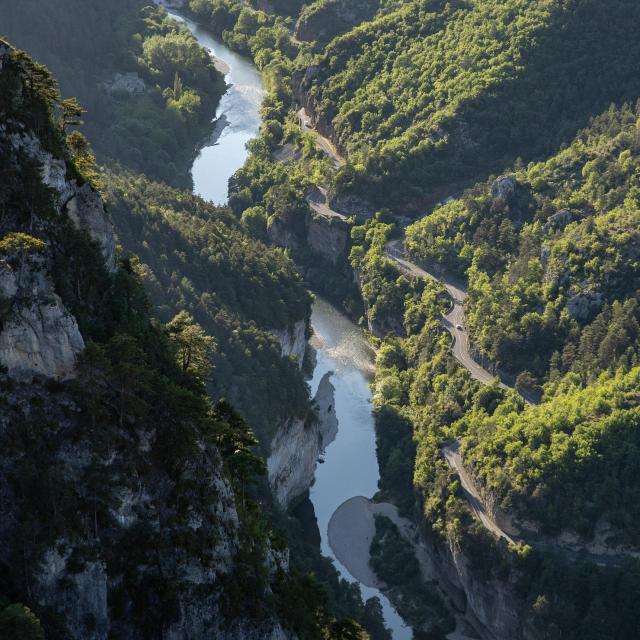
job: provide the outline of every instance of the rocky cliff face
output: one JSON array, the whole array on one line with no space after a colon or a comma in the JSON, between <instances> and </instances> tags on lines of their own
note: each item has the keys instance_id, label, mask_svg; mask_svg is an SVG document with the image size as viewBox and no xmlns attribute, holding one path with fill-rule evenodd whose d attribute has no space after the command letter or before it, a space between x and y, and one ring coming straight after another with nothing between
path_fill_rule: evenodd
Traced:
<instances>
[{"instance_id":1,"label":"rocky cliff face","mask_svg":"<svg viewBox=\"0 0 640 640\"><path fill-rule=\"evenodd\" d=\"M543 630L534 628L528 619L526 607L518 597L514 586L510 582L483 577L473 570L470 558L459 548L450 546L428 534L420 547L427 555L433 576L437 581L453 610L471 626L482 640L541 640Z\"/></svg>"},{"instance_id":2,"label":"rocky cliff face","mask_svg":"<svg viewBox=\"0 0 640 640\"><path fill-rule=\"evenodd\" d=\"M114 232L100 197L74 168L61 125L55 118L60 101L55 84L45 70L0 42L0 161L3 177L0 193L0 370L0 600L22 601L35 611L50 640L122 640L207 638L293 640L270 601L276 580L287 589L288 553L271 548L268 524L255 503L252 522L260 522L260 533L246 530L244 482L254 476L250 430L227 404L210 407L201 384L180 369L164 333L152 319L142 286L128 268L116 269ZM296 358L304 347L305 322L289 335L286 350ZM252 601L266 602L257 616L251 612ZM242 592L248 573L254 593ZM248 467L235 466L239 451ZM242 486L242 503L235 499Z\"/></svg>"},{"instance_id":3,"label":"rocky cliff face","mask_svg":"<svg viewBox=\"0 0 640 640\"><path fill-rule=\"evenodd\" d=\"M303 361L307 346L307 332L308 322L305 320L301 320L284 329L273 332L281 346L283 357L288 357L293 358L301 368Z\"/></svg>"},{"instance_id":4,"label":"rocky cliff face","mask_svg":"<svg viewBox=\"0 0 640 640\"><path fill-rule=\"evenodd\" d=\"M4 302L6 311L1 325L0 336L0 362L15 379L28 379L37 374L58 379L66 379L72 376L77 356L85 347L75 318L67 311L58 295L54 292L52 284L44 269L46 260L39 258L25 259L26 264L16 264L21 259L11 260L9 256L0 254L0 295Z\"/></svg>"},{"instance_id":5,"label":"rocky cliff face","mask_svg":"<svg viewBox=\"0 0 640 640\"><path fill-rule=\"evenodd\" d=\"M71 172L64 159L55 157L51 152L46 150L35 134L24 130L22 124L13 122L13 128L23 131L10 133L5 125L0 125L0 143L4 148L4 153L24 155L38 167L43 184L52 190L55 195L58 213L66 212L78 228L84 229L101 248L107 267L112 271L115 267L115 250L116 244L113 224L105 209L99 194L94 191L89 184L79 185L77 179L69 177Z\"/></svg>"},{"instance_id":6,"label":"rocky cliff face","mask_svg":"<svg viewBox=\"0 0 640 640\"><path fill-rule=\"evenodd\" d=\"M285 509L294 499L307 491L313 482L318 459L326 447L336 438L338 424L335 412L334 388L330 380L332 373L328 372L322 379L314 400L314 415L305 421L298 419L291 420L278 431L271 445L271 454L267 460L269 481L277 501Z\"/></svg>"},{"instance_id":7,"label":"rocky cliff face","mask_svg":"<svg viewBox=\"0 0 640 640\"><path fill-rule=\"evenodd\" d=\"M5 409L0 416L0 443L9 443L26 424L37 423L43 447L37 454L43 475L56 474L56 485L48 499L63 513L73 494L81 509L76 518L64 515L66 533L61 533L59 518L37 524L41 547L24 546L20 533L39 508L18 481L27 477L24 460L17 450L4 448L0 464L0 507L4 515L0 527L0 564L9 576L18 577L46 626L63 625L65 633L51 635L71 640L106 640L111 637L139 640L150 637L243 640L263 638L293 639L274 618L255 623L247 619L230 620L225 613L225 588L235 569L235 558L240 548L240 524L233 490L223 474L218 452L203 440L176 480L157 463L157 432L126 429L119 433L125 450L119 452L114 442L105 443L85 428L87 418L64 388L54 394L44 385L19 385L2 397ZM143 594L165 588L169 610L152 616L166 620L156 629L144 610L153 604ZM270 552L264 560L272 575L289 567L286 554ZM6 378L1 381L3 389L9 388ZM99 469L99 483L93 476Z\"/></svg>"},{"instance_id":8,"label":"rocky cliff face","mask_svg":"<svg viewBox=\"0 0 640 640\"><path fill-rule=\"evenodd\" d=\"M72 376L76 358L85 346L75 318L69 313L55 289L50 276L54 261L51 249L44 242L67 215L77 228L85 231L99 245L106 265L112 272L115 268L115 237L111 221L98 194L86 183L80 185L64 159L45 149L39 138L18 121L8 120L0 126L0 153L4 165L17 174L35 169L41 182L32 187L33 193L24 195L25 203L32 201L29 221L25 221L30 233L22 238L15 236L0 253L0 295L4 301L0 326L0 361L14 378L27 379L36 374L58 379L67 379ZM46 206L35 192L40 189L50 194L50 219L45 216ZM12 238L12 232L21 229L5 226L5 238ZM14 211L14 219L19 218L18 212Z\"/></svg>"}]
</instances>

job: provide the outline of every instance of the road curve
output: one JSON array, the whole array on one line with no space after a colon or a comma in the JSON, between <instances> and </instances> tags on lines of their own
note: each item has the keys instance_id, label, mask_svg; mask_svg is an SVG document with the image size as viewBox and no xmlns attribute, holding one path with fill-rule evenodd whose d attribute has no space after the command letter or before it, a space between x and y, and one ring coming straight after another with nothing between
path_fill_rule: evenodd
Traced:
<instances>
[{"instance_id":1,"label":"road curve","mask_svg":"<svg viewBox=\"0 0 640 640\"><path fill-rule=\"evenodd\" d=\"M452 301L452 306L449 312L443 315L442 324L453 337L452 354L461 365L469 371L473 378L485 384L491 384L496 380L496 376L477 363L472 356L466 324L464 309L464 303L467 297L466 286L462 281L449 274L442 273L437 276L408 260L402 245L402 240L395 240L387 243L385 247L385 254L400 266L402 270L419 278L437 281L444 285ZM503 388L509 388L506 384L500 383Z\"/></svg>"},{"instance_id":2,"label":"road curve","mask_svg":"<svg viewBox=\"0 0 640 640\"><path fill-rule=\"evenodd\" d=\"M640 552L633 550L613 550L607 553L600 549L595 550L588 545L563 545L552 539L527 531L519 531L514 525L510 516L498 508L489 509L479 492L473 478L466 468L459 452L461 442L453 441L443 445L441 449L444 458L450 467L458 475L465 498L475 516L487 530L497 537L512 542L522 542L562 552L566 559L576 562L587 560L601 567L610 566L619 566L628 557L640 558ZM453 337L452 354L471 374L473 378L484 383L491 383L497 378L474 361L470 351L468 336L465 326L464 303L467 296L465 284L450 275L443 273L436 276L408 260L405 253L402 240L394 240L385 245L385 255L397 263L403 271L417 277L438 281L444 285L452 300L452 308L443 318L443 324ZM524 397L528 405L537 404L539 399L531 397ZM501 382L502 388L512 388Z\"/></svg>"},{"instance_id":3,"label":"road curve","mask_svg":"<svg viewBox=\"0 0 640 640\"><path fill-rule=\"evenodd\" d=\"M341 156L332 142L327 138L321 134L313 127L311 117L307 114L306 110L303 106L297 113L299 124L302 131L309 133L314 136L318 145L332 161L334 165L334 169L338 169L346 163L345 159Z\"/></svg>"},{"instance_id":4,"label":"road curve","mask_svg":"<svg viewBox=\"0 0 640 640\"><path fill-rule=\"evenodd\" d=\"M514 537L518 532L509 524L498 524L496 516L488 511L482 498L476 487L472 478L465 468L459 452L460 443L455 441L442 447L442 452L445 459L451 468L456 471L459 476L464 495L475 516L479 519L486 529L492 532L496 537L505 539L509 542L514 543L515 541ZM507 519L505 515L499 518L504 521Z\"/></svg>"}]
</instances>

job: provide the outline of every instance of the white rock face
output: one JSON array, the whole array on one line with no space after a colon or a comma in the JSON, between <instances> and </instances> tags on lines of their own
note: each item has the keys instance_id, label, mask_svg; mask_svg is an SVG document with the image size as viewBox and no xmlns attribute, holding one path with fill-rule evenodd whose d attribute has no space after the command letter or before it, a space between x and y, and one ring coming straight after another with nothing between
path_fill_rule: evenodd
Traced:
<instances>
[{"instance_id":1,"label":"white rock face","mask_svg":"<svg viewBox=\"0 0 640 640\"><path fill-rule=\"evenodd\" d=\"M106 211L99 195L87 183L79 187L75 180L67 180L67 167L64 160L54 158L52 154L44 149L37 137L32 134L10 134L8 138L15 150L25 153L39 164L42 182L58 193L58 207L60 211L65 209L73 222L80 228L84 228L89 234L101 247L107 268L112 271L115 269L115 248L116 244L112 221ZM0 137L6 131L0 125Z\"/></svg>"},{"instance_id":2,"label":"white rock face","mask_svg":"<svg viewBox=\"0 0 640 640\"><path fill-rule=\"evenodd\" d=\"M8 136L9 141L16 151L21 151L40 164L40 172L43 183L58 193L58 204L60 208L74 194L74 185L66 179L66 163L61 159L54 158L52 154L44 149L36 136L30 133L22 133L20 134L12 134ZM4 127L0 127L0 135L5 133Z\"/></svg>"},{"instance_id":3,"label":"white rock face","mask_svg":"<svg viewBox=\"0 0 640 640\"><path fill-rule=\"evenodd\" d=\"M67 625L85 640L106 640L109 632L109 614L107 600L107 577L104 564L96 561L86 563L81 571L77 573L66 570L70 552L61 553L58 549L53 548L46 551L37 580L36 591L39 604L49 606L53 603L58 614L63 615ZM63 578L66 583L65 589L60 589L59 582Z\"/></svg>"},{"instance_id":4,"label":"white rock face","mask_svg":"<svg viewBox=\"0 0 640 640\"><path fill-rule=\"evenodd\" d=\"M99 244L108 269L114 271L116 263L116 242L111 219L105 210L99 194L91 188L87 183L76 189L75 193L68 202L66 206L68 215L77 227L85 229L93 240Z\"/></svg>"},{"instance_id":5,"label":"white rock face","mask_svg":"<svg viewBox=\"0 0 640 640\"><path fill-rule=\"evenodd\" d=\"M103 83L105 90L109 93L116 93L118 92L125 93L132 95L143 93L146 91L146 85L144 79L140 77L138 73L134 72L128 72L126 73L116 73L111 80Z\"/></svg>"},{"instance_id":6,"label":"white rock face","mask_svg":"<svg viewBox=\"0 0 640 640\"><path fill-rule=\"evenodd\" d=\"M312 485L319 456L337 435L338 424L335 412L334 388L330 380L332 371L323 377L314 400L316 407L316 419L306 422L300 419L292 419L278 431L271 444L271 454L267 461L269 481L277 501L282 508L286 508L291 501L305 492Z\"/></svg>"},{"instance_id":7,"label":"white rock face","mask_svg":"<svg viewBox=\"0 0 640 640\"><path fill-rule=\"evenodd\" d=\"M295 359L300 367L302 364L307 344L306 332L307 324L304 319L295 323L292 327L272 332L280 343L283 357L291 357Z\"/></svg>"},{"instance_id":8,"label":"white rock face","mask_svg":"<svg viewBox=\"0 0 640 640\"><path fill-rule=\"evenodd\" d=\"M9 302L9 312L0 329L0 363L7 368L10 375L17 379L28 379L37 374L59 379L66 379L72 377L77 356L84 348L84 342L75 319L65 308L43 271L34 270L33 265L25 265L20 273L16 273L6 261L0 259L0 294Z\"/></svg>"},{"instance_id":9,"label":"white rock face","mask_svg":"<svg viewBox=\"0 0 640 640\"><path fill-rule=\"evenodd\" d=\"M499 201L507 201L514 195L517 187L517 178L513 175L507 175L497 178L493 183L491 189L493 199Z\"/></svg>"}]
</instances>

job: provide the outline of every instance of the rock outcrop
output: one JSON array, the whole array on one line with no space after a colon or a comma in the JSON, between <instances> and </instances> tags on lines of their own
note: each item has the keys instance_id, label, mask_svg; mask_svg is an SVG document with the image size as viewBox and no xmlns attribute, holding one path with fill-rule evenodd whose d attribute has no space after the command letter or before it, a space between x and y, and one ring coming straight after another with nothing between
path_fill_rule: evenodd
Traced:
<instances>
[{"instance_id":1,"label":"rock outcrop","mask_svg":"<svg viewBox=\"0 0 640 640\"><path fill-rule=\"evenodd\" d=\"M271 444L271 453L267 461L269 482L278 504L285 509L294 499L307 491L313 482L318 459L323 451L336 437L338 426L335 410L334 388L330 380L332 372L328 372L322 379L314 400L314 415L307 420L293 419L279 429Z\"/></svg>"},{"instance_id":2,"label":"rock outcrop","mask_svg":"<svg viewBox=\"0 0 640 640\"><path fill-rule=\"evenodd\" d=\"M108 81L104 82L103 86L106 91L111 94L116 93L121 93L130 95L134 95L144 93L146 90L146 85L144 79L140 77L137 72L129 72L125 73L115 73L113 77Z\"/></svg>"},{"instance_id":3,"label":"rock outcrop","mask_svg":"<svg viewBox=\"0 0 640 640\"><path fill-rule=\"evenodd\" d=\"M345 255L349 244L349 232L350 226L346 223L336 219L329 220L323 216L317 215L311 215L307 226L308 230L307 239L309 245L313 251L321 255L329 261L334 264L338 263Z\"/></svg>"},{"instance_id":4,"label":"rock outcrop","mask_svg":"<svg viewBox=\"0 0 640 640\"><path fill-rule=\"evenodd\" d=\"M543 235L551 231L563 230L567 225L571 223L573 219L572 213L566 209L562 209L548 218L542 229Z\"/></svg>"},{"instance_id":5,"label":"rock outcrop","mask_svg":"<svg viewBox=\"0 0 640 640\"><path fill-rule=\"evenodd\" d=\"M0 256L0 293L6 309L0 328L0 362L8 371L11 376L17 379L28 379L37 374L56 379L66 379L72 376L77 356L84 348L84 342L75 319L64 306L59 296L54 292L53 287L43 268L43 259L34 258L21 265L11 264L6 256Z\"/></svg>"},{"instance_id":6,"label":"rock outcrop","mask_svg":"<svg viewBox=\"0 0 640 640\"><path fill-rule=\"evenodd\" d=\"M67 213L76 226L87 231L92 239L100 246L107 267L111 270L115 269L116 259L116 242L112 222L105 210L101 199L98 193L86 183L79 187L75 187L74 192L66 204Z\"/></svg>"},{"instance_id":7,"label":"rock outcrop","mask_svg":"<svg viewBox=\"0 0 640 640\"><path fill-rule=\"evenodd\" d=\"M491 186L491 194L494 201L508 202L515 194L517 187L517 178L513 175L505 175L496 179Z\"/></svg>"},{"instance_id":8,"label":"rock outcrop","mask_svg":"<svg viewBox=\"0 0 640 640\"><path fill-rule=\"evenodd\" d=\"M590 293L579 293L570 297L567 302L567 310L572 318L579 321L585 321L601 309L604 302L604 295L600 292L594 292Z\"/></svg>"},{"instance_id":9,"label":"rock outcrop","mask_svg":"<svg viewBox=\"0 0 640 640\"><path fill-rule=\"evenodd\" d=\"M307 345L307 330L308 324L306 320L300 320L293 325L284 329L273 331L274 334L281 346L282 356L293 358L298 364L298 366L302 366Z\"/></svg>"},{"instance_id":10,"label":"rock outcrop","mask_svg":"<svg viewBox=\"0 0 640 640\"><path fill-rule=\"evenodd\" d=\"M64 160L56 157L44 148L36 136L28 132L7 134L6 128L0 125L0 140L5 136L16 152L25 154L39 166L42 183L57 193L57 202L59 213L66 211L77 227L86 230L94 241L100 245L108 270L115 270L115 250L116 244L113 224L105 209L99 194L87 183L78 186L77 179L68 177L69 170Z\"/></svg>"}]
</instances>

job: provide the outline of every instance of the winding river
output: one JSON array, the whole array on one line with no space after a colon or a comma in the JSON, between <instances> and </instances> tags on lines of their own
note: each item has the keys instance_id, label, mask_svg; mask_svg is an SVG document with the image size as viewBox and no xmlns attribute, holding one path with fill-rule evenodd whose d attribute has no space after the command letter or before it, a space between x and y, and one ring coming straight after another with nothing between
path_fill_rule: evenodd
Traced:
<instances>
[{"instance_id":1,"label":"winding river","mask_svg":"<svg viewBox=\"0 0 640 640\"><path fill-rule=\"evenodd\" d=\"M226 70L225 80L229 88L222 98L217 110L216 117L218 124L213 143L205 144L195 160L191 170L195 193L217 204L225 204L228 198L228 180L245 163L248 154L245 144L258 135L260 124L260 107L265 94L260 72L249 60L234 52L198 24L169 10L169 15L187 26L203 47L207 48L216 59L222 62Z\"/></svg>"},{"instance_id":2,"label":"winding river","mask_svg":"<svg viewBox=\"0 0 640 640\"><path fill-rule=\"evenodd\" d=\"M375 433L369 382L374 371L373 353L362 332L347 318L326 301L317 298L313 306L312 323L315 332L314 341L317 352L317 363L311 383L312 396L316 392L319 382L328 371L334 372L331 379L336 389L335 407L339 425L337 438L327 449L324 464L318 465L315 482L310 492L321 537L322 554L332 558L342 577L351 582L358 582L336 558L328 542L328 523L333 513L343 502L355 496L373 497L378 488L379 471L375 446ZM228 195L228 180L244 163L247 157L246 143L258 134L260 123L259 110L264 93L260 74L250 61L235 53L197 24L170 11L171 16L186 24L201 44L226 66L228 91L221 100L216 116L225 126L215 140L202 148L192 167L194 192L217 204L226 203ZM409 640L413 636L384 594L377 589L360 584L364 600L377 595L381 599L386 624L393 632L394 640Z\"/></svg>"}]
</instances>

